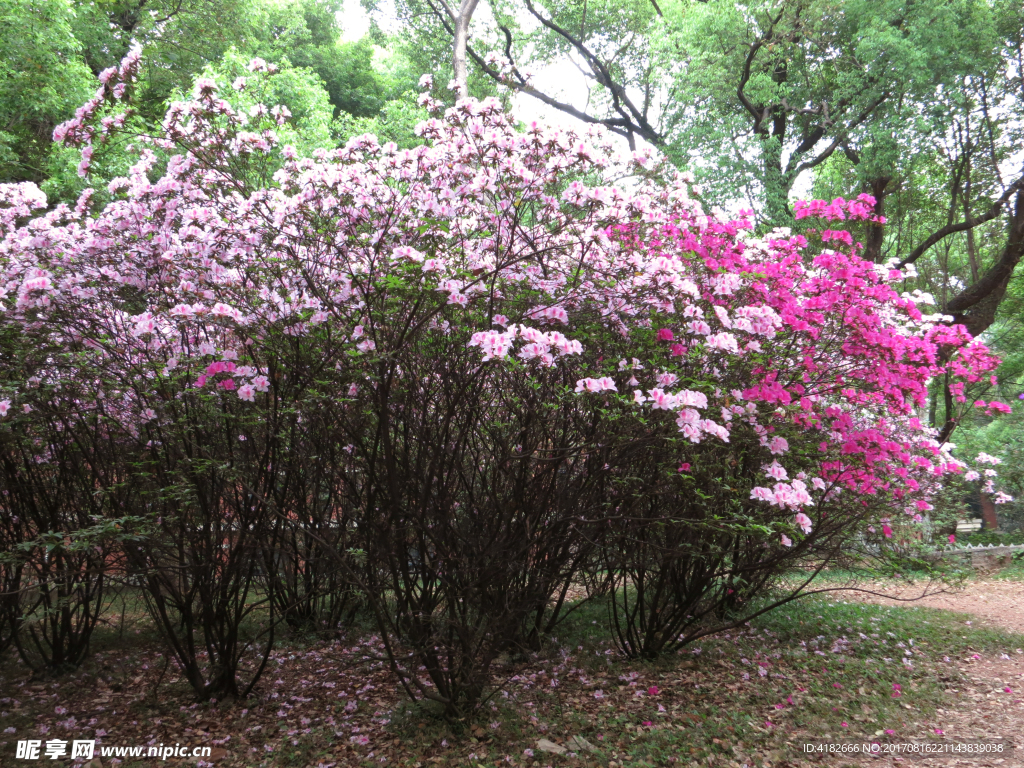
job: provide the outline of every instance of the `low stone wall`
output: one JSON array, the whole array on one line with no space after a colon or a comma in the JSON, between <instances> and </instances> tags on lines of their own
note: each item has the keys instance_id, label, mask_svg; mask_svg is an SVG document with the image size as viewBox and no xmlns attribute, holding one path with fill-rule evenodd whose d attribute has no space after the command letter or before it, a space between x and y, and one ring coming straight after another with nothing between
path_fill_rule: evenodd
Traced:
<instances>
[{"instance_id":1,"label":"low stone wall","mask_svg":"<svg viewBox=\"0 0 1024 768\"><path fill-rule=\"evenodd\" d=\"M1024 551L1024 544L1020 545L992 545L951 547L936 551L930 556L936 559L947 557L965 557L970 556L972 567L980 571L986 571L997 570L1010 564L1013 556L1016 552Z\"/></svg>"}]
</instances>

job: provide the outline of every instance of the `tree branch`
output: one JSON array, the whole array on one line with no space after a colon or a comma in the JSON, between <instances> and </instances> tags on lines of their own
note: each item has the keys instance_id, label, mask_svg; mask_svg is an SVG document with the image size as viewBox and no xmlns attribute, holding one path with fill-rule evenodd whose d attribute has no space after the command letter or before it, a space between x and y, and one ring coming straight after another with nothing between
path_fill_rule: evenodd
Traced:
<instances>
[{"instance_id":1,"label":"tree branch","mask_svg":"<svg viewBox=\"0 0 1024 768\"><path fill-rule=\"evenodd\" d=\"M1014 211L1009 224L1006 244L1000 257L979 280L959 293L945 304L945 313L963 315L965 310L975 307L997 292L1000 299L1011 276L1024 251L1024 188L1016 193ZM1019 184L1024 187L1024 179Z\"/></svg>"},{"instance_id":2,"label":"tree branch","mask_svg":"<svg viewBox=\"0 0 1024 768\"><path fill-rule=\"evenodd\" d=\"M781 20L784 9L773 19L769 16L770 24L766 35L752 43L745 59L740 81L737 86L737 95L741 103L755 120L754 133L760 133L761 124L765 118L760 109L752 103L745 93L744 88L749 80L754 59L759 49L772 38L776 24Z\"/></svg>"},{"instance_id":3,"label":"tree branch","mask_svg":"<svg viewBox=\"0 0 1024 768\"><path fill-rule=\"evenodd\" d=\"M1024 254L1024 188L1016 193L1015 208L1008 230L1006 245L1000 258L985 274L981 279L961 292L945 305L944 311L953 314L953 322L964 325L975 338L991 326L1015 268ZM958 426L960 419L952 416L946 422L939 434L939 443L946 442Z\"/></svg>"},{"instance_id":4,"label":"tree branch","mask_svg":"<svg viewBox=\"0 0 1024 768\"><path fill-rule=\"evenodd\" d=\"M745 93L744 89L750 77L751 69L753 60L757 52L764 42L762 38L751 45L747 55L741 75L740 81L737 86L737 95L741 103L747 110L755 120L754 132L758 134L762 118L761 111L752 103Z\"/></svg>"},{"instance_id":5,"label":"tree branch","mask_svg":"<svg viewBox=\"0 0 1024 768\"><path fill-rule=\"evenodd\" d=\"M499 25L506 38L505 53L512 67L512 73L516 80L510 80L502 76L501 72L490 65L467 42L467 53L481 70L495 81L503 84L521 93L527 94L556 109L589 124L603 125L613 133L627 139L630 143L631 148L635 148L635 141L626 121L620 119L596 118L568 104L561 102L538 91L529 85L516 66L512 54L512 33L505 25ZM454 30L451 24L452 15L445 5L443 10L434 5L433 0L427 0L427 5L448 33L454 35ZM445 0L438 0L443 6Z\"/></svg>"},{"instance_id":6,"label":"tree branch","mask_svg":"<svg viewBox=\"0 0 1024 768\"><path fill-rule=\"evenodd\" d=\"M595 79L609 90L612 96L613 108L621 116L621 121L617 124L629 133L637 133L650 142L659 145L663 144L663 137L648 122L641 111L631 101L621 84L617 83L606 65L579 39L553 21L547 18L538 11L531 0L525 0L525 5L532 15L546 27L560 36L576 49L589 65Z\"/></svg>"},{"instance_id":7,"label":"tree branch","mask_svg":"<svg viewBox=\"0 0 1024 768\"><path fill-rule=\"evenodd\" d=\"M811 150L824 135L825 130L824 126L814 126L814 128L803 140L799 146L794 150L794 154L801 155Z\"/></svg>"},{"instance_id":8,"label":"tree branch","mask_svg":"<svg viewBox=\"0 0 1024 768\"><path fill-rule=\"evenodd\" d=\"M841 144L843 151L849 161L854 165L859 165L861 159L859 153L848 145L844 140Z\"/></svg>"},{"instance_id":9,"label":"tree branch","mask_svg":"<svg viewBox=\"0 0 1024 768\"><path fill-rule=\"evenodd\" d=\"M800 163L794 168L793 163L800 153L799 149L792 154L787 164L787 174L795 177L805 170L812 169L826 160L841 146L845 146L845 142L850 131L866 121L888 96L888 93L884 93L877 98L853 121L839 131L836 137L826 149L813 159ZM814 146L811 144L807 151ZM807 143L806 139L801 146Z\"/></svg>"},{"instance_id":10,"label":"tree branch","mask_svg":"<svg viewBox=\"0 0 1024 768\"><path fill-rule=\"evenodd\" d=\"M901 268L916 261L931 247L950 235L973 228L994 219L1000 212L1002 208L1013 194L1024 188L1024 175L1006 189L1006 191L992 205L984 214L964 221L942 227L927 238L896 266Z\"/></svg>"}]
</instances>

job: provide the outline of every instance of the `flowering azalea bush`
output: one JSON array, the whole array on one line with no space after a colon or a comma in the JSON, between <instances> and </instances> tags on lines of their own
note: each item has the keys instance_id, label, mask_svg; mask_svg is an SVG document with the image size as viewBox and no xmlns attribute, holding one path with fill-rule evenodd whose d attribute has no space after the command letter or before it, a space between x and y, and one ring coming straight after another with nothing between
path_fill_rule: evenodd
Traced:
<instances>
[{"instance_id":1,"label":"flowering azalea bush","mask_svg":"<svg viewBox=\"0 0 1024 768\"><path fill-rule=\"evenodd\" d=\"M1 430L8 436L65 413L48 440L85 442L99 429L107 447L93 479L98 488L132 487L119 503L140 522L124 552L184 673L200 695L243 695L256 683L272 641L274 621L294 602L287 575L327 554L377 619L394 670L411 696L435 699L453 716L480 702L494 658L552 628L567 587L585 573L604 578L622 650L649 657L746 618L746 601L786 569L810 560L822 568L895 508L920 517L942 475L963 470L916 416L931 377L948 374L966 383L990 375L997 361L962 329L926 316L893 286L903 275L863 261L842 231L754 237L746 220L724 221L705 213L687 178L647 151L618 158L599 136L532 126L518 133L495 100L466 100L418 127L424 144L405 151L366 135L306 158L278 139L287 115L276 109L237 111L203 78L192 100L171 105L160 136L139 138L132 173L109 183L114 202L91 212L88 195L30 219L27 208L41 204L31 188L7 189L0 256L4 333L32 340L3 382ZM59 135L83 146L83 174L95 143L125 123L98 110L119 98L139 61L133 54ZM797 209L830 220L871 218L871 200L864 198ZM242 618L265 604L272 615L263 635L243 637ZM300 540L320 549L282 568L281 548ZM257 172L274 159L271 183ZM235 681L247 662L248 684ZM204 650L191 640L201 627Z\"/></svg>"}]
</instances>

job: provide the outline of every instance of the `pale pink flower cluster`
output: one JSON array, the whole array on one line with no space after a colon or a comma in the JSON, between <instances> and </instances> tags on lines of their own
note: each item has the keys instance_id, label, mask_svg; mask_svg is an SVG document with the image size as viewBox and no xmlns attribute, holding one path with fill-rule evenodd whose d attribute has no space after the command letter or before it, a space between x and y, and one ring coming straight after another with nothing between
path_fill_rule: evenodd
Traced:
<instances>
[{"instance_id":1,"label":"pale pink flower cluster","mask_svg":"<svg viewBox=\"0 0 1024 768\"><path fill-rule=\"evenodd\" d=\"M483 353L483 361L505 358L512 350L513 343L517 338L526 342L515 355L525 361L535 361L546 368L555 364L556 356L580 355L584 351L581 342L569 339L557 331L543 332L525 325L517 325L513 323L501 332L491 330L473 333L468 343L469 347L479 347ZM507 319L500 315L495 317L495 323Z\"/></svg>"},{"instance_id":2,"label":"pale pink flower cluster","mask_svg":"<svg viewBox=\"0 0 1024 768\"><path fill-rule=\"evenodd\" d=\"M750 498L766 502L773 506L777 506L781 508L796 509L814 504L814 500L808 492L806 484L799 480L794 480L789 483L778 482L771 489L761 486L754 487L750 493ZM798 513L797 522L806 534L810 532L810 520L802 513Z\"/></svg>"},{"instance_id":3,"label":"pale pink flower cluster","mask_svg":"<svg viewBox=\"0 0 1024 768\"><path fill-rule=\"evenodd\" d=\"M614 381L609 377L601 377L600 379L588 378L581 379L576 382L575 392L592 392L597 393L610 391L614 392L618 390Z\"/></svg>"}]
</instances>

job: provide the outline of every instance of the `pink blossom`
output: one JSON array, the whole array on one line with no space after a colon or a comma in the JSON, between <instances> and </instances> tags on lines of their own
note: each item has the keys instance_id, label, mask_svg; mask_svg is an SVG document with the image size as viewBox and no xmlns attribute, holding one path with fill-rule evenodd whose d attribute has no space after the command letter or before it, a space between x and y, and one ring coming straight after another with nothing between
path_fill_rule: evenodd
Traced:
<instances>
[{"instance_id":1,"label":"pink blossom","mask_svg":"<svg viewBox=\"0 0 1024 768\"><path fill-rule=\"evenodd\" d=\"M397 260L406 260L418 263L422 263L425 257L423 253L410 246L400 246L392 251L392 257Z\"/></svg>"},{"instance_id":2,"label":"pink blossom","mask_svg":"<svg viewBox=\"0 0 1024 768\"><path fill-rule=\"evenodd\" d=\"M674 410L677 406L677 398L673 395L665 392L660 389L654 389L649 391L649 396L648 400L652 403L652 408L656 410Z\"/></svg>"},{"instance_id":3,"label":"pink blossom","mask_svg":"<svg viewBox=\"0 0 1024 768\"><path fill-rule=\"evenodd\" d=\"M735 338L731 333L725 332L709 335L706 340L707 348L718 349L735 353L738 352L738 346Z\"/></svg>"},{"instance_id":4,"label":"pink blossom","mask_svg":"<svg viewBox=\"0 0 1024 768\"><path fill-rule=\"evenodd\" d=\"M671 329L665 328L660 328L657 333L657 339L660 341L673 341L674 335Z\"/></svg>"},{"instance_id":5,"label":"pink blossom","mask_svg":"<svg viewBox=\"0 0 1024 768\"><path fill-rule=\"evenodd\" d=\"M212 78L204 77L196 78L194 89L197 95L207 95L213 93L217 88L216 83Z\"/></svg>"},{"instance_id":6,"label":"pink blossom","mask_svg":"<svg viewBox=\"0 0 1024 768\"><path fill-rule=\"evenodd\" d=\"M710 327L704 320L694 320L687 323L687 328L691 334L707 336L712 332Z\"/></svg>"},{"instance_id":7,"label":"pink blossom","mask_svg":"<svg viewBox=\"0 0 1024 768\"><path fill-rule=\"evenodd\" d=\"M575 392L589 392L618 391L614 382L610 377L603 377L599 379L588 378L577 380L576 385Z\"/></svg>"},{"instance_id":8,"label":"pink blossom","mask_svg":"<svg viewBox=\"0 0 1024 768\"><path fill-rule=\"evenodd\" d=\"M676 397L678 406L685 406L697 408L706 408L708 404L707 396L698 391L686 390L681 390Z\"/></svg>"}]
</instances>

